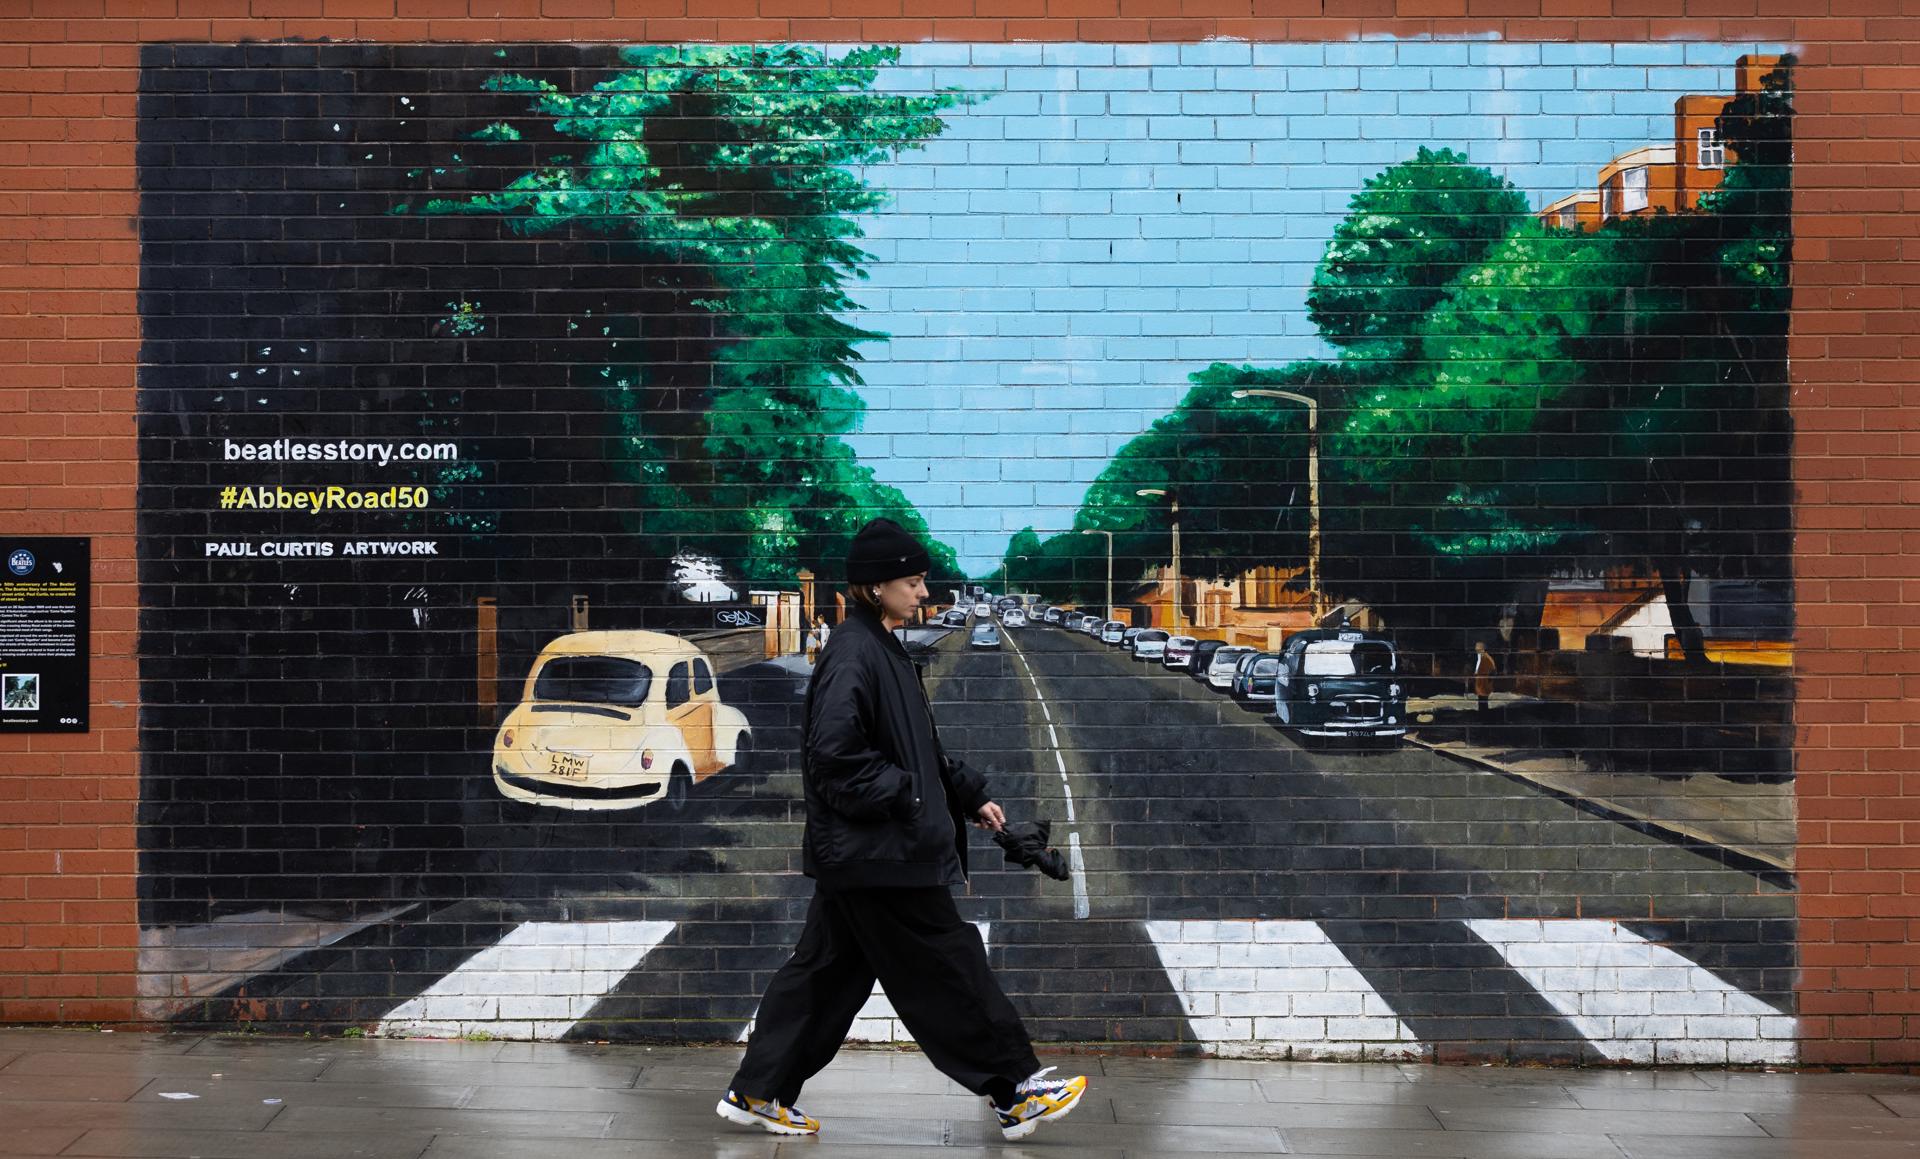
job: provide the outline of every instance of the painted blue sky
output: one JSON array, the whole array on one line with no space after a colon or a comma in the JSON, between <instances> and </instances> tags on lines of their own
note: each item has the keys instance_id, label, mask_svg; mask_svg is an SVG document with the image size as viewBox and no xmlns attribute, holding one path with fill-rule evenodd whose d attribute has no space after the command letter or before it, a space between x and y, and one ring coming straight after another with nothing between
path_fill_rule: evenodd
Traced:
<instances>
[{"instance_id":1,"label":"painted blue sky","mask_svg":"<svg viewBox=\"0 0 1920 1159\"><path fill-rule=\"evenodd\" d=\"M995 568L1013 531L1032 523L1043 535L1067 527L1086 487L1120 446L1178 403L1191 372L1216 361L1270 365L1331 354L1307 322L1304 300L1311 273L1349 198L1365 179L1427 146L1457 149L1524 189L1536 208L1593 183L1599 166L1633 146L1671 140L1673 101L1683 93L1731 93L1735 58L1780 47L1748 44L1526 44L1379 40L1322 44L1052 45L910 44L876 87L903 93L955 87L992 96L949 114L945 136L867 175L894 200L866 221L870 276L851 291L864 310L854 321L893 338L863 347L868 415L850 443L882 480L899 486L975 575Z\"/></svg>"}]
</instances>

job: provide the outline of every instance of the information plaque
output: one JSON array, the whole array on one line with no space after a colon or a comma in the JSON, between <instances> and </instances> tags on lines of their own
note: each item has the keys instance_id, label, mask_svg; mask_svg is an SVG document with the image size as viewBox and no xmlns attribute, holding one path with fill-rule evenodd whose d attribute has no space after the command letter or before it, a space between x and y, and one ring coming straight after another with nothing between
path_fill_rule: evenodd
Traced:
<instances>
[{"instance_id":1,"label":"information plaque","mask_svg":"<svg viewBox=\"0 0 1920 1159\"><path fill-rule=\"evenodd\" d=\"M87 732L90 700L89 665L90 542L87 538L11 536L0 533L0 732Z\"/></svg>"}]
</instances>

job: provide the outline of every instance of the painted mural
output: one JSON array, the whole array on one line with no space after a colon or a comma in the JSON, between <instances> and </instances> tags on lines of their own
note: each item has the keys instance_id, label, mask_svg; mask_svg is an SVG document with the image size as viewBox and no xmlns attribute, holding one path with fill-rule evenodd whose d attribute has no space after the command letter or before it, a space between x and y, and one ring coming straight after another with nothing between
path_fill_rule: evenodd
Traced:
<instances>
[{"instance_id":1,"label":"painted mural","mask_svg":"<svg viewBox=\"0 0 1920 1159\"><path fill-rule=\"evenodd\" d=\"M146 47L140 100L143 995L154 1019L396 1034L737 1041L801 919L797 718L812 659L844 615L839 563L856 528L886 514L929 541L935 602L902 635L924 669L948 748L989 774L1012 819L1048 819L1075 872L1066 884L1003 868L982 840L963 904L1037 1037L1267 1056L1741 1063L1793 1059L1792 573L1787 380L1793 55L1782 46L1363 41L1337 44L748 46L250 44ZM878 991L855 1037L905 1037Z\"/></svg>"}]
</instances>

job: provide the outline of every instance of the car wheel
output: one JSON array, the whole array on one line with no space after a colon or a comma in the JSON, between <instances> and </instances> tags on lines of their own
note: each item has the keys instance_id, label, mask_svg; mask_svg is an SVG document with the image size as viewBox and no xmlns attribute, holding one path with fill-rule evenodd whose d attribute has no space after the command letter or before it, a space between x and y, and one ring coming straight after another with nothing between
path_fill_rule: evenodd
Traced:
<instances>
[{"instance_id":1,"label":"car wheel","mask_svg":"<svg viewBox=\"0 0 1920 1159\"><path fill-rule=\"evenodd\" d=\"M728 768L735 773L748 773L754 770L756 754L753 733L743 730L736 738L733 763Z\"/></svg>"},{"instance_id":2,"label":"car wheel","mask_svg":"<svg viewBox=\"0 0 1920 1159\"><path fill-rule=\"evenodd\" d=\"M685 765L676 762L670 771L665 799L672 810L678 812L685 808L689 799L691 776Z\"/></svg>"}]
</instances>

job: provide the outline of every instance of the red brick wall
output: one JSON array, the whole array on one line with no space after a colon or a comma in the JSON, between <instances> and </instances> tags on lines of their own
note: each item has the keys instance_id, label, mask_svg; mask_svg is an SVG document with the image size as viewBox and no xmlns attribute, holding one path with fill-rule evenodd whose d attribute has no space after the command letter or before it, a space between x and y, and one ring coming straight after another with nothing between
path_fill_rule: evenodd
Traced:
<instances>
[{"instance_id":1,"label":"red brick wall","mask_svg":"<svg viewBox=\"0 0 1920 1159\"><path fill-rule=\"evenodd\" d=\"M472 0L14 0L0 35L0 401L0 525L23 532L94 537L94 729L85 735L8 738L0 763L0 1020L114 1020L130 1017L135 948L134 389L137 342L133 95L141 42L276 39L603 41L764 40L1332 40L1360 35L1501 37L1512 40L1758 40L1799 45L1794 368L1799 527L1799 866L1804 1054L1807 1063L1908 1064L1920 1050L1913 924L1920 907L1912 826L1920 826L1912 655L1920 641L1920 473L1908 464L1920 435L1920 385L1908 266L1916 257L1910 158L1919 22L1888 1L1774 3L1767 0L1399 0L760 0Z\"/></svg>"}]
</instances>

